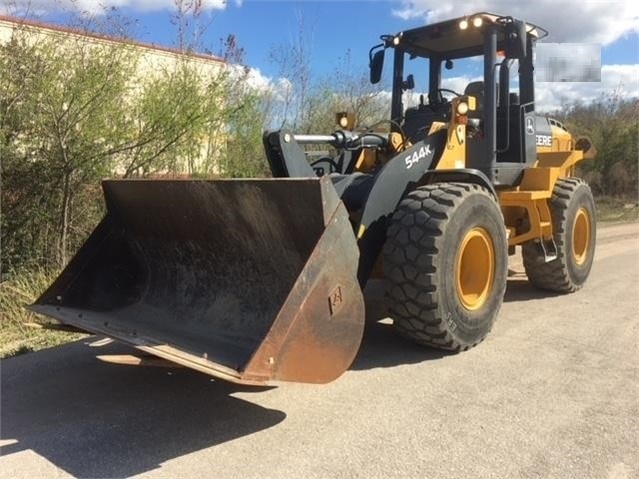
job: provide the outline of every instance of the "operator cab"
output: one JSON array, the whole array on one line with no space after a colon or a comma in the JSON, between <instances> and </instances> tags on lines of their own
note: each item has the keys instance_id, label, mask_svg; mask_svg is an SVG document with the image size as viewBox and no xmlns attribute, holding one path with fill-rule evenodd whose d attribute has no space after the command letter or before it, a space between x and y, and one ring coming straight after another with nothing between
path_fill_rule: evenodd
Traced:
<instances>
[{"instance_id":1,"label":"operator cab","mask_svg":"<svg viewBox=\"0 0 639 479\"><path fill-rule=\"evenodd\" d=\"M448 123L454 114L451 99L458 98L455 104L471 102L474 106L467 114L466 167L481 171L496 186L512 186L520 181L523 169L536 160L533 63L533 45L535 41L546 36L547 32L539 27L507 16L500 16L484 12L380 37L383 43L372 48L370 53L371 83L380 82L385 49L394 49L391 114L393 129L413 143L424 139L434 122ZM449 71L455 68L455 77L468 76L467 71L457 72L455 65L471 61L483 66L483 75L470 81L458 91L447 88L442 76L442 67ZM511 88L511 72L517 74L516 79ZM418 86L417 92L413 91L414 85Z\"/></svg>"}]
</instances>

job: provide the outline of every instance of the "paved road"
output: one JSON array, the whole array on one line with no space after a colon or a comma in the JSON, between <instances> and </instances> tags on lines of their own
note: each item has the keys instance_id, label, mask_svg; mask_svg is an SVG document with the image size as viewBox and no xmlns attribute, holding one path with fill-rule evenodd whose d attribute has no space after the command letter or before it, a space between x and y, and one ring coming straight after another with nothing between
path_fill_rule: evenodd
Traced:
<instances>
[{"instance_id":1,"label":"paved road","mask_svg":"<svg viewBox=\"0 0 639 479\"><path fill-rule=\"evenodd\" d=\"M602 228L591 280L581 292L568 296L547 297L529 287L515 262L502 312L490 337L476 349L455 356L417 347L394 335L388 324L371 323L355 365L340 380L325 386L294 385L258 390L212 381L208 377L185 370L108 365L94 360L95 353L129 352L127 347L115 344L98 346L95 338L2 362L0 473L1 478L64 477L203 477L280 478L499 477L616 478L639 477L639 223Z\"/></svg>"}]
</instances>

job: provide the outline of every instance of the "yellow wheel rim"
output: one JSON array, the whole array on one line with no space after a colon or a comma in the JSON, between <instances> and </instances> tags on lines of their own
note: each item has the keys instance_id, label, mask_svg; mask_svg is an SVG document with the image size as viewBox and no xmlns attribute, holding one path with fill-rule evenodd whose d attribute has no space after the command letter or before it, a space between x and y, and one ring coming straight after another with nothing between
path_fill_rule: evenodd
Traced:
<instances>
[{"instance_id":1,"label":"yellow wheel rim","mask_svg":"<svg viewBox=\"0 0 639 479\"><path fill-rule=\"evenodd\" d=\"M579 265L583 264L586 260L588 255L588 246L590 242L591 228L590 216L587 210L583 207L578 210L573 224L572 245L573 256L576 263Z\"/></svg>"},{"instance_id":2,"label":"yellow wheel rim","mask_svg":"<svg viewBox=\"0 0 639 479\"><path fill-rule=\"evenodd\" d=\"M468 231L462 241L456 257L455 274L457 295L462 305L469 310L477 310L484 305L492 290L495 266L495 255L493 243L487 231L479 226Z\"/></svg>"}]
</instances>

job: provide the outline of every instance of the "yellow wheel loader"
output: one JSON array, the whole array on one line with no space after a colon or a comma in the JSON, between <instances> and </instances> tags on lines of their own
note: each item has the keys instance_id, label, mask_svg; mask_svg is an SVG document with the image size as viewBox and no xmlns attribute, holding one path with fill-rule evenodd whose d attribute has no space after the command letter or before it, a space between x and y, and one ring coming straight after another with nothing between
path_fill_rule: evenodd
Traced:
<instances>
[{"instance_id":1,"label":"yellow wheel loader","mask_svg":"<svg viewBox=\"0 0 639 479\"><path fill-rule=\"evenodd\" d=\"M371 82L379 82L386 51L393 51L391 130L352 129L350 115L340 117L340 129L328 135L299 135L287 130L265 132L263 141L273 178L245 180L109 180L102 183L108 213L57 280L30 308L70 325L124 341L146 352L223 379L246 384L263 384L273 381L324 383L338 378L352 363L361 342L365 319L362 290L371 277L386 278L388 306L396 328L403 336L422 344L455 351L465 350L481 342L492 328L506 289L508 255L522 245L525 268L532 285L558 292L572 292L583 286L591 269L595 244L595 209L589 186L572 175L575 164L596 152L587 139L574 139L559 122L535 115L533 52L535 42L547 34L542 28L508 16L481 13L380 37L383 42L370 50ZM483 80L469 83L461 93L442 88L442 67L450 69L456 60L483 57ZM405 105L408 92L416 86L411 70L428 84L418 104ZM310 144L329 144L336 154L310 161L304 147Z\"/></svg>"}]
</instances>

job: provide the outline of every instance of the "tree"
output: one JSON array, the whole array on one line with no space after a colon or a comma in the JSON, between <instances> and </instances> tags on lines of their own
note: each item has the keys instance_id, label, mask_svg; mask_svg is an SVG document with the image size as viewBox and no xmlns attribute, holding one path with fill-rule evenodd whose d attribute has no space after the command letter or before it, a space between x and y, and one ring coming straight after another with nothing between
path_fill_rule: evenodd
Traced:
<instances>
[{"instance_id":1,"label":"tree","mask_svg":"<svg viewBox=\"0 0 639 479\"><path fill-rule=\"evenodd\" d=\"M330 74L315 79L311 73L312 51L311 47L313 32L312 26L308 26L306 20L298 13L295 40L276 45L271 48L270 59L278 67L277 71L281 81L275 108L270 104L272 116L278 119L275 126L289 128L298 133L326 133L335 129L335 113L343 111L354 113L357 119L356 127L370 126L390 118L390 101L383 91L383 85L371 85L368 78L368 71L354 60L351 51L347 50L342 57L336 57L335 67Z\"/></svg>"},{"instance_id":2,"label":"tree","mask_svg":"<svg viewBox=\"0 0 639 479\"><path fill-rule=\"evenodd\" d=\"M175 56L175 62L139 69L141 51L128 43L110 41L92 42L81 36L51 37L18 27L9 43L0 46L0 115L0 131L3 187L2 192L2 259L6 269L36 264L57 267L64 265L102 215L102 200L99 185L102 178L120 175L125 177L164 174L220 175L229 172L238 176L254 176L264 174L263 154L257 158L254 147L260 143L262 121L256 113L259 102L243 85L245 74L243 68L194 58L188 54ZM229 40L228 59L238 55L234 41Z\"/></svg>"},{"instance_id":3,"label":"tree","mask_svg":"<svg viewBox=\"0 0 639 479\"><path fill-rule=\"evenodd\" d=\"M332 73L322 78L313 86L309 101L309 111L303 116L303 120L299 127L299 131L306 133L320 133L329 132L335 129L335 113L342 111L347 111L355 114L356 119L355 128L367 128L384 122L390 118L390 101L379 86L371 85L368 78L368 73L365 69L358 67L353 59L351 51L347 50L344 56L339 58Z\"/></svg>"},{"instance_id":4,"label":"tree","mask_svg":"<svg viewBox=\"0 0 639 479\"><path fill-rule=\"evenodd\" d=\"M573 134L589 136L597 150L597 154L593 161L580 162L579 168L596 193L617 196L630 196L637 197L639 185L637 158L639 155L637 141L639 137L639 101L635 98L627 98L619 91L613 91L590 103L580 101L569 105L564 109L549 115L564 122Z\"/></svg>"},{"instance_id":5,"label":"tree","mask_svg":"<svg viewBox=\"0 0 639 479\"><path fill-rule=\"evenodd\" d=\"M310 62L311 56L311 41L313 34L313 26L308 27L305 19L300 12L296 10L297 24L296 35L294 40L285 43L281 43L273 46L269 54L271 62L278 66L278 76L286 80L281 84L280 93L279 110L272 113L278 118L279 128L287 127L297 131L299 127L311 112L313 107L309 99L312 87L312 82Z\"/></svg>"},{"instance_id":6,"label":"tree","mask_svg":"<svg viewBox=\"0 0 639 479\"><path fill-rule=\"evenodd\" d=\"M4 74L0 85L3 109L2 142L3 206L12 213L11 218L3 217L3 243L10 247L19 227L29 223L55 245L50 251L42 250L40 254L62 265L68 260L73 203L88 183L96 183L112 170L112 150L121 138L121 107L127 95L127 80L136 62L129 48L107 44L96 48L75 37L39 39L19 28L9 43L2 46L0 60ZM30 215L28 209L36 205L40 214Z\"/></svg>"}]
</instances>

